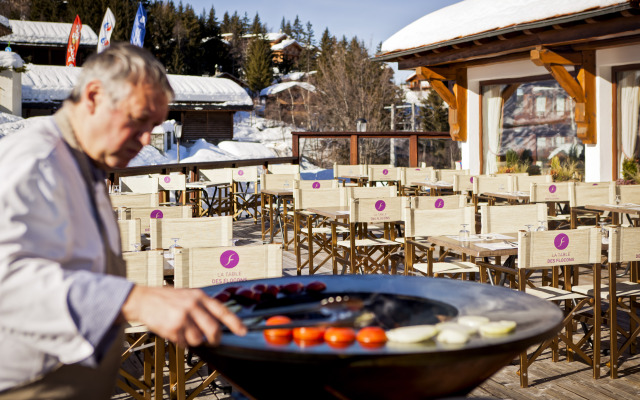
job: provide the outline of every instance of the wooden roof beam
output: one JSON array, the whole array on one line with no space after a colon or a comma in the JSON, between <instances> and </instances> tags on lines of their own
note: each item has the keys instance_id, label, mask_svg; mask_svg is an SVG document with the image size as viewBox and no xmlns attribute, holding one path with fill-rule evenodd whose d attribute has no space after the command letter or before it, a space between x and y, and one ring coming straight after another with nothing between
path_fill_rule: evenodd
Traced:
<instances>
[{"instance_id":1,"label":"wooden roof beam","mask_svg":"<svg viewBox=\"0 0 640 400\"><path fill-rule=\"evenodd\" d=\"M582 54L574 52L557 52L538 46L530 52L531 61L538 66L543 66L546 64L573 65L578 65L582 63Z\"/></svg>"},{"instance_id":2,"label":"wooden roof beam","mask_svg":"<svg viewBox=\"0 0 640 400\"><path fill-rule=\"evenodd\" d=\"M438 68L417 67L416 72L417 77L422 80L427 79L434 90L449 106L449 116L450 134L453 140L460 141L466 141L467 139L467 83L467 68L459 68L455 70ZM456 80L452 92L445 82L449 80Z\"/></svg>"}]
</instances>

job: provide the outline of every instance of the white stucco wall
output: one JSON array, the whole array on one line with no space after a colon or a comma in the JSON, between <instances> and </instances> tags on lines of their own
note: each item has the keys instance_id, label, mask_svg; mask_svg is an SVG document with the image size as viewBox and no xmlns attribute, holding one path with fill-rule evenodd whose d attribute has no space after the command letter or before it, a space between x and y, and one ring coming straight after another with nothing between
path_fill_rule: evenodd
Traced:
<instances>
[{"instance_id":1,"label":"white stucco wall","mask_svg":"<svg viewBox=\"0 0 640 400\"><path fill-rule=\"evenodd\" d=\"M613 103L611 67L620 65L640 63L640 44L613 48L596 51L596 58L597 142L593 145L585 145L585 180L589 182L608 181L612 179L613 167L612 152L613 140L612 123ZM479 149L480 143L480 82L549 74L544 67L539 67L528 60L521 60L471 68L468 69L467 124L468 135L467 142L462 143L463 168L469 168L472 174L477 174L481 170Z\"/></svg>"}]
</instances>

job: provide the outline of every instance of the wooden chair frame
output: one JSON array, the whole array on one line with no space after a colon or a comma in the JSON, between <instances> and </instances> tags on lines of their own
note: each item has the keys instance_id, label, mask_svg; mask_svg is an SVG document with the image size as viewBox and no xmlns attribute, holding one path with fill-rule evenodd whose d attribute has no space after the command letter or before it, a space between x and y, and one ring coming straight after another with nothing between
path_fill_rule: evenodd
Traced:
<instances>
[{"instance_id":1,"label":"wooden chair frame","mask_svg":"<svg viewBox=\"0 0 640 400\"><path fill-rule=\"evenodd\" d=\"M258 171L257 167L240 167L232 170L232 184L233 216L234 220L238 220L242 215L243 212L253 219L257 225L259 214L259 198ZM253 192L250 190L253 185Z\"/></svg>"}]
</instances>

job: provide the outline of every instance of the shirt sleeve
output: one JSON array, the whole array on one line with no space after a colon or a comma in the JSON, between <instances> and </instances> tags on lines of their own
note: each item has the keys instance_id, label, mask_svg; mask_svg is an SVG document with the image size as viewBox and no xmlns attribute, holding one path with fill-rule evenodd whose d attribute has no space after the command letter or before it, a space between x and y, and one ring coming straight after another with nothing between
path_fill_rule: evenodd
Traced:
<instances>
[{"instance_id":1,"label":"shirt sleeve","mask_svg":"<svg viewBox=\"0 0 640 400\"><path fill-rule=\"evenodd\" d=\"M4 337L20 346L28 346L55 357L62 363L70 364L97 357L96 346L100 346L119 312L132 286L124 278L108 277L98 269L104 263L103 248L88 205L88 199L72 159L45 157L32 160L26 159L0 162L0 271L0 328Z\"/></svg>"}]
</instances>

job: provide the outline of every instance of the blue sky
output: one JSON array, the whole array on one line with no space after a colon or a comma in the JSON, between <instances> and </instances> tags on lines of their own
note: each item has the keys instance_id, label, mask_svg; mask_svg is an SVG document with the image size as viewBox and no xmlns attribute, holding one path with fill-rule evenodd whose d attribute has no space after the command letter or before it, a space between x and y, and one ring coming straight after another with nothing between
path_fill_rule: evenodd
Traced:
<instances>
[{"instance_id":1,"label":"blue sky","mask_svg":"<svg viewBox=\"0 0 640 400\"><path fill-rule=\"evenodd\" d=\"M356 36L369 48L372 54L380 43L413 21L431 12L462 0L402 0L398 1L380 0L357 1L353 0L272 0L268 1L250 0L191 0L182 2L190 4L199 15L204 8L207 12L213 6L219 21L227 11L231 16L235 10L242 17L246 11L251 21L258 12L262 21L273 31L278 31L283 17L293 23L297 14L304 25L307 21L311 22L317 41L327 27L330 33L338 38L344 35L348 38ZM409 74L402 71L396 75L396 81Z\"/></svg>"}]
</instances>

